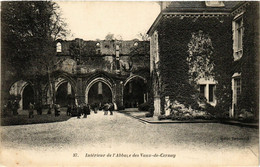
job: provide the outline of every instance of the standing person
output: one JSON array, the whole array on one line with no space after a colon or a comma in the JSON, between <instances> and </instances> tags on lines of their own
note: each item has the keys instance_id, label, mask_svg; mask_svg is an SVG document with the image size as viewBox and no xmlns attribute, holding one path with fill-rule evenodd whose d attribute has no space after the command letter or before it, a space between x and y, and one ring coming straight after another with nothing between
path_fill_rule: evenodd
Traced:
<instances>
[{"instance_id":1,"label":"standing person","mask_svg":"<svg viewBox=\"0 0 260 167\"><path fill-rule=\"evenodd\" d=\"M80 118L81 116L84 117L84 105L86 104L82 103L80 106L80 110L81 110L80 114Z\"/></svg>"},{"instance_id":2,"label":"standing person","mask_svg":"<svg viewBox=\"0 0 260 167\"><path fill-rule=\"evenodd\" d=\"M108 109L110 113L110 115L113 115L114 106L113 103L109 103L109 109Z\"/></svg>"},{"instance_id":3,"label":"standing person","mask_svg":"<svg viewBox=\"0 0 260 167\"><path fill-rule=\"evenodd\" d=\"M105 103L103 108L104 110L104 115L107 115L108 113L109 108L109 104L107 103Z\"/></svg>"},{"instance_id":4,"label":"standing person","mask_svg":"<svg viewBox=\"0 0 260 167\"><path fill-rule=\"evenodd\" d=\"M48 107L48 111L47 114L51 114L51 108L52 110L51 103Z\"/></svg>"},{"instance_id":5,"label":"standing person","mask_svg":"<svg viewBox=\"0 0 260 167\"><path fill-rule=\"evenodd\" d=\"M37 113L38 115L42 115L42 106L40 101L37 105Z\"/></svg>"},{"instance_id":6,"label":"standing person","mask_svg":"<svg viewBox=\"0 0 260 167\"><path fill-rule=\"evenodd\" d=\"M29 106L29 118L33 118L34 117L33 114L34 110L34 106L30 101Z\"/></svg>"},{"instance_id":7,"label":"standing person","mask_svg":"<svg viewBox=\"0 0 260 167\"><path fill-rule=\"evenodd\" d=\"M7 107L7 112L11 114L13 106L12 102L10 101L12 100L8 100Z\"/></svg>"},{"instance_id":8,"label":"standing person","mask_svg":"<svg viewBox=\"0 0 260 167\"><path fill-rule=\"evenodd\" d=\"M11 100L8 100L7 105L7 112L11 114L12 114L13 106L13 102L12 104Z\"/></svg>"},{"instance_id":9,"label":"standing person","mask_svg":"<svg viewBox=\"0 0 260 167\"><path fill-rule=\"evenodd\" d=\"M55 106L55 117L58 117L60 114L60 106L61 105L57 104Z\"/></svg>"},{"instance_id":10,"label":"standing person","mask_svg":"<svg viewBox=\"0 0 260 167\"><path fill-rule=\"evenodd\" d=\"M90 108L88 104L84 104L83 108L84 118L87 118L87 115L90 115Z\"/></svg>"},{"instance_id":11,"label":"standing person","mask_svg":"<svg viewBox=\"0 0 260 167\"><path fill-rule=\"evenodd\" d=\"M71 104L71 111L70 115L73 116L75 116L75 105L73 104Z\"/></svg>"},{"instance_id":12,"label":"standing person","mask_svg":"<svg viewBox=\"0 0 260 167\"><path fill-rule=\"evenodd\" d=\"M90 106L89 104L90 110L93 110L95 113L95 109L94 104L93 102Z\"/></svg>"},{"instance_id":13,"label":"standing person","mask_svg":"<svg viewBox=\"0 0 260 167\"><path fill-rule=\"evenodd\" d=\"M99 107L100 112L103 108L103 103L100 102L98 107Z\"/></svg>"},{"instance_id":14,"label":"standing person","mask_svg":"<svg viewBox=\"0 0 260 167\"><path fill-rule=\"evenodd\" d=\"M87 108L86 104L83 104L83 110L84 118L87 118Z\"/></svg>"},{"instance_id":15,"label":"standing person","mask_svg":"<svg viewBox=\"0 0 260 167\"><path fill-rule=\"evenodd\" d=\"M90 115L91 110L90 112L90 106L91 105L87 104L87 113L85 114Z\"/></svg>"},{"instance_id":16,"label":"standing person","mask_svg":"<svg viewBox=\"0 0 260 167\"><path fill-rule=\"evenodd\" d=\"M81 113L81 109L80 105L78 105L76 106L77 110L77 118L80 119Z\"/></svg>"},{"instance_id":17,"label":"standing person","mask_svg":"<svg viewBox=\"0 0 260 167\"><path fill-rule=\"evenodd\" d=\"M98 108L98 103L94 103L94 113L97 114Z\"/></svg>"},{"instance_id":18,"label":"standing person","mask_svg":"<svg viewBox=\"0 0 260 167\"><path fill-rule=\"evenodd\" d=\"M16 99L13 103L12 107L13 113L13 115L18 115L18 112L17 111L19 107L19 105Z\"/></svg>"},{"instance_id":19,"label":"standing person","mask_svg":"<svg viewBox=\"0 0 260 167\"><path fill-rule=\"evenodd\" d=\"M72 108L70 104L69 103L67 110L67 116L70 116L71 114L71 112Z\"/></svg>"}]
</instances>

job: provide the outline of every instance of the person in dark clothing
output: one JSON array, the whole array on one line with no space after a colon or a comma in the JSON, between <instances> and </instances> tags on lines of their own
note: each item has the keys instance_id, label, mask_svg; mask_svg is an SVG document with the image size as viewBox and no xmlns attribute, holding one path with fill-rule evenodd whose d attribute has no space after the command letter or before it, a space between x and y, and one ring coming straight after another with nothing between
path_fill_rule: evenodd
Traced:
<instances>
[{"instance_id":1,"label":"person in dark clothing","mask_svg":"<svg viewBox=\"0 0 260 167\"><path fill-rule=\"evenodd\" d=\"M72 111L71 116L77 116L77 106L76 105L72 105Z\"/></svg>"},{"instance_id":2,"label":"person in dark clothing","mask_svg":"<svg viewBox=\"0 0 260 167\"><path fill-rule=\"evenodd\" d=\"M29 118L33 118L34 117L33 114L34 110L34 106L30 101L29 108Z\"/></svg>"},{"instance_id":3,"label":"person in dark clothing","mask_svg":"<svg viewBox=\"0 0 260 167\"><path fill-rule=\"evenodd\" d=\"M10 111L12 108L12 102L9 100L8 99L7 107Z\"/></svg>"},{"instance_id":4,"label":"person in dark clothing","mask_svg":"<svg viewBox=\"0 0 260 167\"><path fill-rule=\"evenodd\" d=\"M95 112L93 113L97 113L97 104L96 103L92 103L93 104L89 105L91 107L89 108Z\"/></svg>"},{"instance_id":5,"label":"person in dark clothing","mask_svg":"<svg viewBox=\"0 0 260 167\"><path fill-rule=\"evenodd\" d=\"M94 113L96 114L98 111L98 103L94 103Z\"/></svg>"},{"instance_id":6,"label":"person in dark clothing","mask_svg":"<svg viewBox=\"0 0 260 167\"><path fill-rule=\"evenodd\" d=\"M58 117L60 114L60 106L61 105L57 104L55 106L55 117Z\"/></svg>"},{"instance_id":7,"label":"person in dark clothing","mask_svg":"<svg viewBox=\"0 0 260 167\"><path fill-rule=\"evenodd\" d=\"M90 108L88 104L86 105L85 103L83 107L84 118L87 118L87 115L90 115Z\"/></svg>"},{"instance_id":8,"label":"person in dark clothing","mask_svg":"<svg viewBox=\"0 0 260 167\"><path fill-rule=\"evenodd\" d=\"M99 104L99 108L100 112L104 107L104 104L100 102Z\"/></svg>"},{"instance_id":9,"label":"person in dark clothing","mask_svg":"<svg viewBox=\"0 0 260 167\"><path fill-rule=\"evenodd\" d=\"M13 106L12 102L10 101L12 100L8 100L7 105L7 112L11 114Z\"/></svg>"},{"instance_id":10,"label":"person in dark clothing","mask_svg":"<svg viewBox=\"0 0 260 167\"><path fill-rule=\"evenodd\" d=\"M110 113L110 115L113 115L114 106L113 103L107 103L109 104L109 108L108 109Z\"/></svg>"},{"instance_id":11,"label":"person in dark clothing","mask_svg":"<svg viewBox=\"0 0 260 167\"><path fill-rule=\"evenodd\" d=\"M77 118L80 119L81 113L82 113L81 106L82 105L79 105L75 108L77 108Z\"/></svg>"},{"instance_id":12,"label":"person in dark clothing","mask_svg":"<svg viewBox=\"0 0 260 167\"><path fill-rule=\"evenodd\" d=\"M13 115L18 115L18 112L17 111L19 107L19 104L16 99L13 103L12 107Z\"/></svg>"},{"instance_id":13,"label":"person in dark clothing","mask_svg":"<svg viewBox=\"0 0 260 167\"><path fill-rule=\"evenodd\" d=\"M37 104L37 113L38 115L42 115L42 106L40 102Z\"/></svg>"},{"instance_id":14,"label":"person in dark clothing","mask_svg":"<svg viewBox=\"0 0 260 167\"><path fill-rule=\"evenodd\" d=\"M91 109L90 111L90 106L91 105L87 104L87 115L90 115Z\"/></svg>"},{"instance_id":15,"label":"person in dark clothing","mask_svg":"<svg viewBox=\"0 0 260 167\"><path fill-rule=\"evenodd\" d=\"M104 110L104 115L107 115L108 114L109 106L110 106L109 103L105 103L103 108Z\"/></svg>"},{"instance_id":16,"label":"person in dark clothing","mask_svg":"<svg viewBox=\"0 0 260 167\"><path fill-rule=\"evenodd\" d=\"M67 112L67 116L70 116L71 114L72 109L71 105L68 105Z\"/></svg>"},{"instance_id":17,"label":"person in dark clothing","mask_svg":"<svg viewBox=\"0 0 260 167\"><path fill-rule=\"evenodd\" d=\"M51 114L51 108L52 110L51 105L48 106L48 110L47 114Z\"/></svg>"}]
</instances>

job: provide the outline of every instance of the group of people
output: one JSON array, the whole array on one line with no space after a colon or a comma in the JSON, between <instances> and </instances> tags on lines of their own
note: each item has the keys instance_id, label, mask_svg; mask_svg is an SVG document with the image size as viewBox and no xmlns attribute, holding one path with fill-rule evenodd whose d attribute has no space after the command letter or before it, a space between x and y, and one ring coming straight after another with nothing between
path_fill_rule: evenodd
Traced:
<instances>
[{"instance_id":1,"label":"group of people","mask_svg":"<svg viewBox=\"0 0 260 167\"><path fill-rule=\"evenodd\" d=\"M84 103L83 103L79 105L68 105L67 112L67 116L73 116L74 114L75 112L76 114L78 119L83 115L84 118L87 118L87 115L90 115L90 106L88 104Z\"/></svg>"},{"instance_id":2,"label":"group of people","mask_svg":"<svg viewBox=\"0 0 260 167\"><path fill-rule=\"evenodd\" d=\"M29 118L33 118L34 116L34 110L36 109L38 115L41 115L42 113L42 108L43 110L41 103L37 103L35 106L35 103L30 102L29 105L28 112L29 110Z\"/></svg>"},{"instance_id":3,"label":"group of people","mask_svg":"<svg viewBox=\"0 0 260 167\"><path fill-rule=\"evenodd\" d=\"M87 118L87 115L90 115L91 110L95 112L93 113L97 113L99 111L97 110L102 111L102 110L104 111L104 115L108 115L108 110L110 113L110 115L113 115L113 112L114 108L115 108L113 103L112 103L106 102L108 103L95 103L91 105L84 103L77 105L68 105L67 111L67 115L70 116L77 115L77 118L81 118L79 117L83 116L83 118Z\"/></svg>"},{"instance_id":4,"label":"group of people","mask_svg":"<svg viewBox=\"0 0 260 167\"><path fill-rule=\"evenodd\" d=\"M99 109L99 111L104 111L104 115L108 115L108 111L110 114L111 115L113 115L113 110L115 109L115 105L114 104L110 102L105 102L107 103L95 103L91 105L84 103L78 105L72 104L73 105L68 105L67 110L67 116L77 116L77 118L81 118L79 117L83 116L83 118L87 118L88 115L90 115L91 110L95 112L93 113L97 113ZM29 118L33 118L34 116L34 112L35 108L37 110L37 114L40 115L42 114L42 107L39 107L40 105L39 106L34 104L35 103L30 102L28 107L29 117ZM9 101L8 102L5 106L5 110L12 111L13 111L13 115L17 115L18 113L17 111L19 107L19 103L16 101L13 102ZM54 113L55 117L61 116L60 115L61 110L61 106L58 104L54 104ZM49 113L48 111L48 114L51 114L51 112ZM51 109L50 107L49 111Z\"/></svg>"}]
</instances>

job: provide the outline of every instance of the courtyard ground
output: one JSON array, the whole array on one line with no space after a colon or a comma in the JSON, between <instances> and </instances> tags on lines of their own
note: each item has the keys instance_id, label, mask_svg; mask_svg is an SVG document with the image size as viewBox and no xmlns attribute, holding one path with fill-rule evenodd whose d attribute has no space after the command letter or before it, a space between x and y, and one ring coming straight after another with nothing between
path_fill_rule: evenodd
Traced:
<instances>
[{"instance_id":1,"label":"courtyard ground","mask_svg":"<svg viewBox=\"0 0 260 167\"><path fill-rule=\"evenodd\" d=\"M227 166L238 165L243 166L248 165L253 166L257 166L258 162L258 129L226 125L217 123L175 124L147 124L138 120L115 111L113 115L104 115L101 111L97 114L92 113L87 119L70 118L66 121L51 123L10 126L1 126L1 164L8 166L111 166L196 166L194 165L208 166L212 165Z\"/></svg>"}]
</instances>

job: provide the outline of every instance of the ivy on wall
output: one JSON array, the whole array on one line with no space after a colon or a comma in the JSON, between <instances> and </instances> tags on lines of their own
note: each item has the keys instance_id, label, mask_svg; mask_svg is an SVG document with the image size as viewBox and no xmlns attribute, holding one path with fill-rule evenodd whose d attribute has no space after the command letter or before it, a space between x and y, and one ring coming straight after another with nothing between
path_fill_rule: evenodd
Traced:
<instances>
[{"instance_id":1,"label":"ivy on wall","mask_svg":"<svg viewBox=\"0 0 260 167\"><path fill-rule=\"evenodd\" d=\"M232 71L231 66L233 61L232 48L232 36L231 21L229 17L208 17L210 18L200 17L195 19L186 17L185 18L177 17L173 17L171 18L164 18L158 28L159 36L159 51L160 59L159 66L162 82L161 106L164 107L164 100L165 96L169 96L171 100L176 100L185 105L194 108L198 107L197 100L198 100L196 95L198 92L189 81L189 71L190 67L188 62L189 54L189 44L192 38L192 34L202 31L206 34L211 37L212 47L215 50L210 50L210 62L216 66L211 71L217 82L216 88L217 108L221 111L227 111L231 105L231 85Z\"/></svg>"},{"instance_id":2,"label":"ivy on wall","mask_svg":"<svg viewBox=\"0 0 260 167\"><path fill-rule=\"evenodd\" d=\"M258 102L259 90L258 85L259 75L258 77L259 61L258 57L259 52L258 48L259 44L259 33L258 35L259 30L257 25L259 25L259 2L252 2L247 8L243 15L243 24L244 28L243 43L243 56L236 65L236 70L241 73L241 81L242 89L240 97L238 100L238 110L245 109L254 113L258 113L258 106L259 100Z\"/></svg>"},{"instance_id":3,"label":"ivy on wall","mask_svg":"<svg viewBox=\"0 0 260 167\"><path fill-rule=\"evenodd\" d=\"M190 42L188 44L188 56L187 60L189 65L189 73L190 81L193 82L197 82L199 79L212 77L212 73L214 66L214 65L211 60L214 50L211 39L209 35L200 30L200 31L192 33Z\"/></svg>"}]
</instances>

